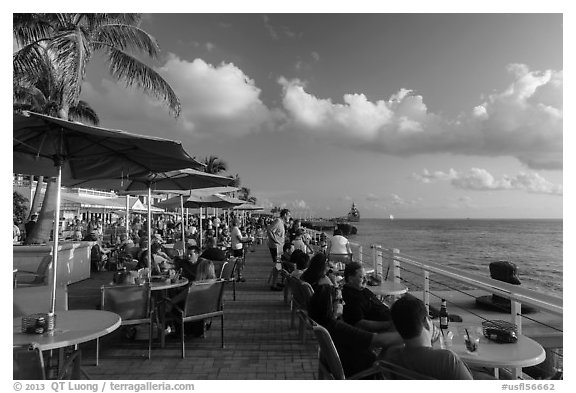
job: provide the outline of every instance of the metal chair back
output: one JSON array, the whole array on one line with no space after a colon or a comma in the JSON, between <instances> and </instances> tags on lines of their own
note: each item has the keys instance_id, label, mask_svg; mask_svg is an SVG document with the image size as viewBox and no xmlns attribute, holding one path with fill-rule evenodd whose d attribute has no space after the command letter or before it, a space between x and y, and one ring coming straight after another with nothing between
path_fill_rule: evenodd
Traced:
<instances>
[{"instance_id":1,"label":"metal chair back","mask_svg":"<svg viewBox=\"0 0 576 393\"><path fill-rule=\"evenodd\" d=\"M144 323L150 321L151 311L151 293L149 283L142 285L125 285L103 286L101 289L102 294L101 301L101 310L110 311L120 315L122 321L122 325Z\"/></svg>"},{"instance_id":2,"label":"metal chair back","mask_svg":"<svg viewBox=\"0 0 576 393\"><path fill-rule=\"evenodd\" d=\"M33 344L26 345L21 345L13 346L13 380L41 380L46 379L43 357L41 351Z\"/></svg>"}]
</instances>

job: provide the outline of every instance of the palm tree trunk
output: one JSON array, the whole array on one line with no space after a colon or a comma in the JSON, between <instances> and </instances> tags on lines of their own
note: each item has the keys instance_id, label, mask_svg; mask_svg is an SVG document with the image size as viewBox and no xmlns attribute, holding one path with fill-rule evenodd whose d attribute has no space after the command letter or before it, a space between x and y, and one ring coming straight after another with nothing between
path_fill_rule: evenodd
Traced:
<instances>
[{"instance_id":1,"label":"palm tree trunk","mask_svg":"<svg viewBox=\"0 0 576 393\"><path fill-rule=\"evenodd\" d=\"M53 227L53 224L55 215L57 192L57 186L54 178L49 178L47 181L47 185L43 203L37 222L32 231L27 237L26 244L35 244L48 243L50 240L50 232Z\"/></svg>"},{"instance_id":2,"label":"palm tree trunk","mask_svg":"<svg viewBox=\"0 0 576 393\"><path fill-rule=\"evenodd\" d=\"M40 204L40 197L44 182L44 177L39 175L37 184L32 203L30 206L30 209L27 220L28 221L30 220L33 213L38 212ZM33 176L31 176L31 185L33 182Z\"/></svg>"}]
</instances>

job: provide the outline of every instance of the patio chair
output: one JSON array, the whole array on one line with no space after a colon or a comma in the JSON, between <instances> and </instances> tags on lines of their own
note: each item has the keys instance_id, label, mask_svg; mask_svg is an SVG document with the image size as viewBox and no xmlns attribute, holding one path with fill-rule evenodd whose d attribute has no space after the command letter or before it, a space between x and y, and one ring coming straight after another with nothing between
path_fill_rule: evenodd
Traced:
<instances>
[{"instance_id":1,"label":"patio chair","mask_svg":"<svg viewBox=\"0 0 576 393\"><path fill-rule=\"evenodd\" d=\"M283 269L280 272L280 276L281 276L284 287L283 289L284 301L285 304L289 304L289 303L291 296L291 290L288 284L288 280L290 276L290 274L287 270Z\"/></svg>"},{"instance_id":2,"label":"patio chair","mask_svg":"<svg viewBox=\"0 0 576 393\"><path fill-rule=\"evenodd\" d=\"M294 326L294 321L296 314L308 316L308 307L310 300L314 293L312 286L308 283L299 279L291 278L292 304L291 327L292 329ZM299 316L299 327L298 332L302 343L306 343L305 324L305 320Z\"/></svg>"},{"instance_id":3,"label":"patio chair","mask_svg":"<svg viewBox=\"0 0 576 393\"><path fill-rule=\"evenodd\" d=\"M46 379L46 370L42 352L34 343L30 344L13 346L13 380L42 380ZM81 369L81 351L77 349L69 353L64 358L64 363L58 369L57 379L72 379L76 380L82 377L89 380L89 376Z\"/></svg>"},{"instance_id":4,"label":"patio chair","mask_svg":"<svg viewBox=\"0 0 576 393\"><path fill-rule=\"evenodd\" d=\"M323 380L328 379L340 380L349 379L363 379L372 376L378 376L380 380L383 376L381 367L374 366L346 378L344 372L341 361L335 346L329 333L326 329L309 318L309 323L311 324L319 346L318 357L318 362L319 366L318 371L318 378Z\"/></svg>"},{"instance_id":5,"label":"patio chair","mask_svg":"<svg viewBox=\"0 0 576 393\"><path fill-rule=\"evenodd\" d=\"M178 304L173 304L176 313L176 317L180 324L182 358L185 358L185 334L184 325L186 322L201 321L207 318L220 317L221 321L221 345L224 349L224 322L223 297L224 286L226 282L225 280L218 280L206 282L193 282L188 288L188 292L182 309Z\"/></svg>"},{"instance_id":6,"label":"patio chair","mask_svg":"<svg viewBox=\"0 0 576 393\"><path fill-rule=\"evenodd\" d=\"M46 280L49 274L49 269L51 265L52 261L52 255L46 255L42 260L38 266L36 272L21 270L20 269L15 273L14 282L14 287L31 286L37 286L46 285Z\"/></svg>"},{"instance_id":7,"label":"patio chair","mask_svg":"<svg viewBox=\"0 0 576 393\"><path fill-rule=\"evenodd\" d=\"M233 294L233 300L236 301L236 279L234 273L236 269L240 259L238 258L231 257L223 264L219 278L228 282L232 282Z\"/></svg>"},{"instance_id":8,"label":"patio chair","mask_svg":"<svg viewBox=\"0 0 576 393\"><path fill-rule=\"evenodd\" d=\"M153 327L154 309L151 303L151 293L149 284L143 285L124 285L102 286L101 291L101 310L110 311L118 314L121 318L121 326L143 324L150 324L149 332L148 359L151 359L151 351L153 332ZM97 339L96 360L96 366L99 362L99 339Z\"/></svg>"},{"instance_id":9,"label":"patio chair","mask_svg":"<svg viewBox=\"0 0 576 393\"><path fill-rule=\"evenodd\" d=\"M374 363L374 367L379 368L383 374L386 379L403 380L433 380L435 379L428 376L406 368L400 366L388 361L382 360L378 360Z\"/></svg>"}]
</instances>

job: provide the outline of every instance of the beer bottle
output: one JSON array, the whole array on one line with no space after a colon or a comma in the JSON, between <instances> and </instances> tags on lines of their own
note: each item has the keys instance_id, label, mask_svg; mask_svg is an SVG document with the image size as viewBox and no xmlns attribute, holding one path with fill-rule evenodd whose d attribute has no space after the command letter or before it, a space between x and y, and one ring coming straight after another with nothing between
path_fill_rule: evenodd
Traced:
<instances>
[{"instance_id":1,"label":"beer bottle","mask_svg":"<svg viewBox=\"0 0 576 393\"><path fill-rule=\"evenodd\" d=\"M439 312L440 324L440 329L448 329L448 319L447 304L445 299L442 299L441 303L440 314Z\"/></svg>"}]
</instances>

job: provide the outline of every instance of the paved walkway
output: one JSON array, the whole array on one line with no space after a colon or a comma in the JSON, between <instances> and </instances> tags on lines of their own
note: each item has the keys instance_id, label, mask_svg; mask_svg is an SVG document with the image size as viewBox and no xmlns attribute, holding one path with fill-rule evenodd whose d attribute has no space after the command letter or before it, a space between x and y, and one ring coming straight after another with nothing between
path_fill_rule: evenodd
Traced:
<instances>
[{"instance_id":1,"label":"paved walkway","mask_svg":"<svg viewBox=\"0 0 576 393\"><path fill-rule=\"evenodd\" d=\"M271 266L268 250L265 246L257 246L256 251L247 253L247 263L244 274L248 281L236 285L236 302L232 298L232 285L227 286L224 299L225 319L225 349L220 347L220 318L215 318L205 338L186 337L186 359L181 359L179 335L168 336L165 349L160 349L158 343L153 343L151 360L146 359L148 341L131 341L123 338L122 328L101 339L100 366L95 366L95 341L80 346L83 352L83 366L93 379L114 379L137 380L141 379L238 380L315 379L317 372L317 345L311 332L307 332L308 338L303 345L298 338L297 328L291 331L289 306L283 303L283 293L270 291L266 282ZM112 272L94 273L92 278L69 286L69 309L95 308L100 301L100 286L111 281Z\"/></svg>"}]
</instances>

